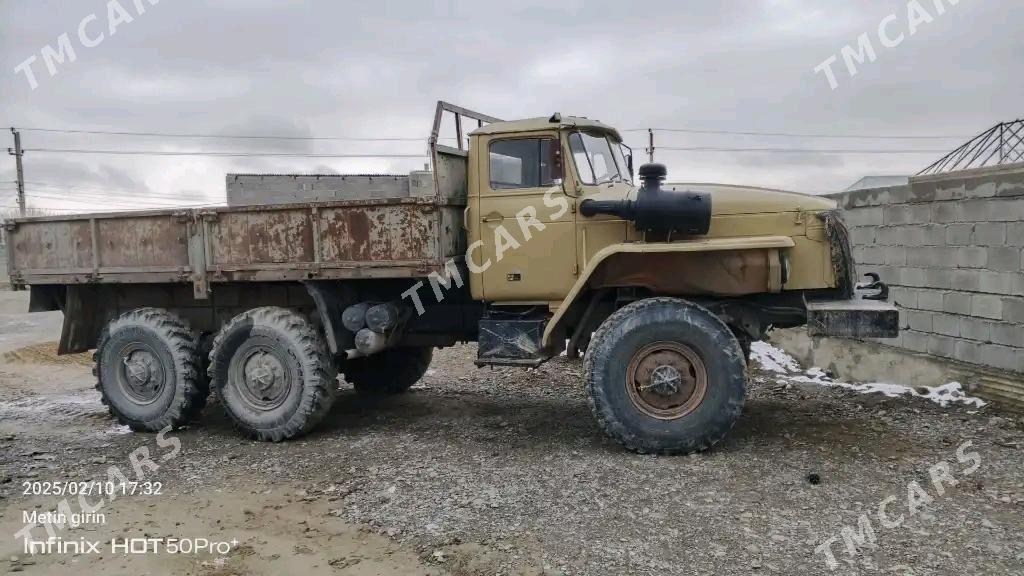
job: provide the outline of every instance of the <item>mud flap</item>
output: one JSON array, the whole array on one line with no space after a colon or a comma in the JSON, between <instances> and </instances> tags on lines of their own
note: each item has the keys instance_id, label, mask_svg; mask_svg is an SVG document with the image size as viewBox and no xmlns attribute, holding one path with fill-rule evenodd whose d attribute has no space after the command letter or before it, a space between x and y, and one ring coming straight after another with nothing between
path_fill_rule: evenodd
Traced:
<instances>
[{"instance_id":1,"label":"mud flap","mask_svg":"<svg viewBox=\"0 0 1024 576\"><path fill-rule=\"evenodd\" d=\"M531 319L501 319L483 318L479 323L478 356L475 362L477 366L490 365L538 366L544 359L541 348L541 338L546 320L541 318Z\"/></svg>"}]
</instances>

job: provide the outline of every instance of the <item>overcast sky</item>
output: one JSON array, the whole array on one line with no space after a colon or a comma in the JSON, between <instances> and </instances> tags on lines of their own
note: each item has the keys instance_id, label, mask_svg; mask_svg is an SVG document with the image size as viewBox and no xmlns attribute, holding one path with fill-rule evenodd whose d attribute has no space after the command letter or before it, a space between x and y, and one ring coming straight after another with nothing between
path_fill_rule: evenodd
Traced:
<instances>
[{"instance_id":1,"label":"overcast sky","mask_svg":"<svg viewBox=\"0 0 1024 576\"><path fill-rule=\"evenodd\" d=\"M1024 2L1009 0L921 0L908 17L908 1L788 0L627 2L543 1L378 1L374 2L229 0L208 3L190 0L116 0L46 1L0 0L0 123L5 126L116 131L317 136L427 137L436 100L443 99L505 119L564 113L596 118L621 128L660 127L708 130L836 134L970 136L997 122L1023 117ZM118 207L223 200L226 172L403 172L423 165L420 159L223 158L122 156L27 152L24 164L32 206ZM913 174L942 154L853 154L665 151L655 157L668 165L670 180L744 183L818 193L839 190L866 174ZM279 151L303 153L420 153L423 142L351 142L195 140L23 132L24 148L151 150ZM660 133L657 145L682 147L946 150L965 140L849 140L676 133ZM850 77L840 51L866 32L877 55ZM76 55L48 73L43 53L65 32ZM834 54L835 90L815 67ZM31 57L37 87L31 90L26 73L14 69ZM0 162L0 181L14 180L13 157ZM644 132L628 132L625 139L643 156ZM13 191L0 183L0 206L13 206ZM58 199L78 193L79 204Z\"/></svg>"}]
</instances>

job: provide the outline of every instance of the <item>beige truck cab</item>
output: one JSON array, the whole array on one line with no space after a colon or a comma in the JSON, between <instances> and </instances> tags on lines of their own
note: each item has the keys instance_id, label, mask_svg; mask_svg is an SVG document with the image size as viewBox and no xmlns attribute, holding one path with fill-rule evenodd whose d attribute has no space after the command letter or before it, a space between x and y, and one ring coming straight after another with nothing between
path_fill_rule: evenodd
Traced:
<instances>
[{"instance_id":1,"label":"beige truck cab","mask_svg":"<svg viewBox=\"0 0 1024 576\"><path fill-rule=\"evenodd\" d=\"M748 349L772 328L803 326L814 336L891 337L898 332L897 310L886 302L887 288L876 276L859 291L845 228L833 200L778 190L717 184L667 184L666 166L650 162L634 170L632 153L615 129L595 120L558 114L507 122L439 101L429 142L431 170L387 177L396 196L382 198L368 187L373 177L355 177L329 199L203 209L24 218L7 222L12 287L32 289L31 309L64 311L61 353L96 349L98 390L114 416L137 431L153 431L183 425L200 414L212 389L237 429L256 439L278 441L308 433L325 415L337 396L339 375L364 394L403 393L425 373L434 348L475 340L478 364L533 367L560 355L582 357L590 407L603 431L630 450L680 454L708 448L723 437L738 418L745 399ZM454 118L455 147L441 133L444 118Z\"/></svg>"}]
</instances>

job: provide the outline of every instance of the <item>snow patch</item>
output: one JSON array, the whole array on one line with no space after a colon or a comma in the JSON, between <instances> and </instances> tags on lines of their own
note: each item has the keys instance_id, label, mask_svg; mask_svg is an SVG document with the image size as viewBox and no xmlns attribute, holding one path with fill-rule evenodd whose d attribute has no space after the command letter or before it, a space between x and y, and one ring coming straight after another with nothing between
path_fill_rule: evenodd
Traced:
<instances>
[{"instance_id":1,"label":"snow patch","mask_svg":"<svg viewBox=\"0 0 1024 576\"><path fill-rule=\"evenodd\" d=\"M800 371L799 363L791 356L782 350L771 345L763 341L756 341L751 344L751 357L759 363L762 369L781 374L786 374Z\"/></svg>"},{"instance_id":2,"label":"snow patch","mask_svg":"<svg viewBox=\"0 0 1024 576\"><path fill-rule=\"evenodd\" d=\"M125 425L115 424L108 429L100 433L100 435L123 435L130 434L133 432L129 426Z\"/></svg>"},{"instance_id":3,"label":"snow patch","mask_svg":"<svg viewBox=\"0 0 1024 576\"><path fill-rule=\"evenodd\" d=\"M951 382L935 387L922 386L914 388L898 384L880 382L860 383L849 383L833 379L821 367L802 368L797 360L784 351L760 340L751 344L751 356L765 371L772 372L781 376L780 380L787 384L802 383L841 388L867 394L879 393L889 397L913 396L924 398L944 407L952 403L959 403L979 407L985 406L986 402L978 398L967 395L959 382Z\"/></svg>"}]
</instances>

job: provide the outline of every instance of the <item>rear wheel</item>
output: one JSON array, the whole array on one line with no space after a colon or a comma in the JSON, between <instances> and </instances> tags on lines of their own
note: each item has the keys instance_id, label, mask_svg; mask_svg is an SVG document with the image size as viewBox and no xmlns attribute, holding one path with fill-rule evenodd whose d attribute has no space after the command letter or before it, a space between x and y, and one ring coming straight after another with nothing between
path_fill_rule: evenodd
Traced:
<instances>
[{"instance_id":1,"label":"rear wheel","mask_svg":"<svg viewBox=\"0 0 1024 576\"><path fill-rule=\"evenodd\" d=\"M154 308L142 308L125 313L109 323L101 335L94 358L96 362L94 373L98 380L96 387L101 393L101 399L118 421L136 431L158 431L167 427L175 428L185 424L198 415L205 403L205 391L199 373L199 362L193 333L183 320L165 310Z\"/></svg>"},{"instance_id":2,"label":"rear wheel","mask_svg":"<svg viewBox=\"0 0 1024 576\"><path fill-rule=\"evenodd\" d=\"M595 333L584 362L590 406L599 424L607 434L630 450L668 454L681 454L704 450L721 440L734 424L742 409L745 395L745 363L741 346L727 326L716 316L700 306L675 298L651 298L632 303L610 316Z\"/></svg>"},{"instance_id":3,"label":"rear wheel","mask_svg":"<svg viewBox=\"0 0 1024 576\"><path fill-rule=\"evenodd\" d=\"M315 329L304 316L284 308L264 307L248 311L234 318L216 335L210 356L209 376L212 384L228 417L240 431L253 438L266 441L279 441L304 434L316 426L328 412L336 397L337 385L332 361L322 334Z\"/></svg>"},{"instance_id":4,"label":"rear wheel","mask_svg":"<svg viewBox=\"0 0 1024 576\"><path fill-rule=\"evenodd\" d=\"M402 347L389 349L370 356L345 361L339 370L343 373L346 381L350 382L359 393L370 395L391 395L405 392L423 376L428 368L432 358L433 347Z\"/></svg>"}]
</instances>

